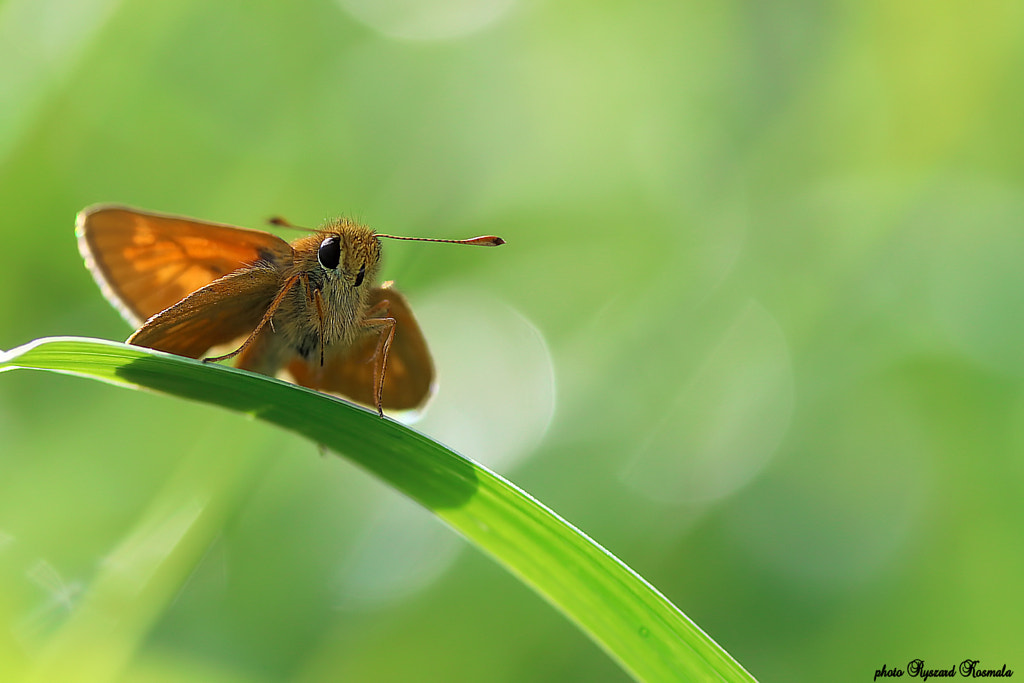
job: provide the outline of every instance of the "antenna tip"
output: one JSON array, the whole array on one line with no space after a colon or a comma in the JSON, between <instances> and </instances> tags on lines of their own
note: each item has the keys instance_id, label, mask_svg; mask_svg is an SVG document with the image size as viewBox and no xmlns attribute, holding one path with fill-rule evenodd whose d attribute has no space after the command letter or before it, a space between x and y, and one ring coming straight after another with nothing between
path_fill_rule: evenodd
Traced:
<instances>
[{"instance_id":1,"label":"antenna tip","mask_svg":"<svg viewBox=\"0 0 1024 683\"><path fill-rule=\"evenodd\" d=\"M496 236L480 236L482 237L473 238L469 240L466 240L466 243L475 245L486 246L499 246L505 244L506 242L503 238Z\"/></svg>"}]
</instances>

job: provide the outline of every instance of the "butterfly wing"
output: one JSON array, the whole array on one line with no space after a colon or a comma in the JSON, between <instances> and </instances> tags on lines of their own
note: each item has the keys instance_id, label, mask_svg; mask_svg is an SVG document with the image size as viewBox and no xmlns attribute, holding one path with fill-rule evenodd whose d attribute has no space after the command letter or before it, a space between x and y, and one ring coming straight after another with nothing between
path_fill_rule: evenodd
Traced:
<instances>
[{"instance_id":1,"label":"butterfly wing","mask_svg":"<svg viewBox=\"0 0 1024 683\"><path fill-rule=\"evenodd\" d=\"M382 394L382 408L393 410L406 410L421 407L432 393L434 386L434 368L425 340L405 298L395 290L386 286L371 290L369 301L371 307L384 300L388 301L388 316L396 320L395 335L387 357ZM374 388L375 354L379 338L377 333L369 332L348 349L342 349L328 355L321 367L318 356L309 362L297 357L287 367L298 384L317 390L341 394L367 406L375 406Z\"/></svg>"},{"instance_id":2,"label":"butterfly wing","mask_svg":"<svg viewBox=\"0 0 1024 683\"><path fill-rule=\"evenodd\" d=\"M152 348L197 359L205 354L210 348L246 337L253 332L268 309L281 284L279 274L271 267L245 267L220 278L190 294L180 301L151 317L127 341L131 344Z\"/></svg>"},{"instance_id":3,"label":"butterfly wing","mask_svg":"<svg viewBox=\"0 0 1024 683\"><path fill-rule=\"evenodd\" d=\"M269 233L112 205L96 205L79 212L76 227L80 250L91 272L105 294L134 326L182 300L188 295L229 273L262 260L271 263L287 263L292 259L292 249L283 239Z\"/></svg>"}]
</instances>

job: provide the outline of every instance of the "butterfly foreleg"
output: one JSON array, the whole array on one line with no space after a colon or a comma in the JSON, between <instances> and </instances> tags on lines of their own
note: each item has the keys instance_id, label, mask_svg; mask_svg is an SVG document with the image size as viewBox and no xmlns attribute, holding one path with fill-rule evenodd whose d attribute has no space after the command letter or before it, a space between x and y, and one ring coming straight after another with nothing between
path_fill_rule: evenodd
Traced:
<instances>
[{"instance_id":1,"label":"butterfly foreleg","mask_svg":"<svg viewBox=\"0 0 1024 683\"><path fill-rule=\"evenodd\" d=\"M246 339L239 348L232 352L221 356L206 358L204 362L216 362L228 359L236 356L249 347L259 334L267 323L271 321L277 310L294 285L299 281L301 274L296 274L288 279L281 288L273 300L259 323L253 331Z\"/></svg>"},{"instance_id":2,"label":"butterfly foreleg","mask_svg":"<svg viewBox=\"0 0 1024 683\"><path fill-rule=\"evenodd\" d=\"M388 317L368 317L362 321L362 326L369 330L377 330L379 337L375 353L372 359L376 360L374 371L374 396L379 415L383 418L382 399L383 387L388 353L394 338L396 326L396 319ZM384 304L385 311L387 302L383 301L372 307L371 311Z\"/></svg>"}]
</instances>

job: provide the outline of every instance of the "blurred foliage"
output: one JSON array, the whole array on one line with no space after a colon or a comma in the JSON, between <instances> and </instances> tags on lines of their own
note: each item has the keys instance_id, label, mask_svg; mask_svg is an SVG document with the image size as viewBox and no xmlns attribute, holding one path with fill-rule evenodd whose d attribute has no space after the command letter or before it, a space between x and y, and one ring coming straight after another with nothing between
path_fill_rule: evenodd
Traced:
<instances>
[{"instance_id":1,"label":"blurred foliage","mask_svg":"<svg viewBox=\"0 0 1024 683\"><path fill-rule=\"evenodd\" d=\"M688 618L620 560L522 490L490 470L407 427L345 401L274 378L108 340L65 337L40 339L0 355L0 372L21 369L45 370L93 379L132 389L147 389L240 412L300 435L355 463L427 509L551 603L635 677L640 680L695 679L736 683L755 680ZM176 516L169 508L160 511L161 525L151 524L119 548L116 561L106 563L106 576L98 576L71 618L52 639L56 643L34 668L38 680L107 679L120 675L120 661L90 656L120 634L111 624L112 613L122 623L165 610L175 587L194 563L195 550L207 546L202 506L188 500ZM168 567L179 570L167 579Z\"/></svg>"},{"instance_id":2,"label":"blurred foliage","mask_svg":"<svg viewBox=\"0 0 1024 683\"><path fill-rule=\"evenodd\" d=\"M758 677L769 680L859 679L918 657L945 667L967 658L1014 669L1024 631L1024 495L1024 352L1024 135L1024 7L1013 3L581 3L434 0L416 5L349 0L305 4L123 0L6 0L0 4L0 201L9 265L0 271L0 349L42 336L70 334L124 339L130 331L92 282L74 246L73 214L90 203L111 201L253 227L278 214L304 225L344 212L388 233L455 237L495 232L510 243L495 253L437 245L388 243L385 269L416 307L439 362L440 392L419 429L506 473L639 571ZM621 680L622 672L555 611L436 522L362 472L277 429L201 406L45 374L5 373L0 394L0 678L29 672L130 539L200 517L204 532L188 565L157 573L176 597L166 610L138 609L97 652L134 680Z\"/></svg>"}]
</instances>

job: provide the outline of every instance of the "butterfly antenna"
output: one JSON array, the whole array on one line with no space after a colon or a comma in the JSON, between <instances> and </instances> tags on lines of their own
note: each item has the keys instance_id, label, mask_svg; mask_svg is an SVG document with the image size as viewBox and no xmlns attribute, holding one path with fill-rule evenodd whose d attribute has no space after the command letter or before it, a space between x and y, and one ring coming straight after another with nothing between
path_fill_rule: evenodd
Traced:
<instances>
[{"instance_id":1,"label":"butterfly antenna","mask_svg":"<svg viewBox=\"0 0 1024 683\"><path fill-rule=\"evenodd\" d=\"M496 236L481 236L462 240L431 238L408 237L383 234L377 233L377 237L399 240L433 242L471 245L476 246L499 246L506 243L504 239Z\"/></svg>"},{"instance_id":2,"label":"butterfly antenna","mask_svg":"<svg viewBox=\"0 0 1024 683\"><path fill-rule=\"evenodd\" d=\"M267 222L271 225L291 229L312 232L311 229L304 227L295 225L286 219L280 216L276 216L269 218Z\"/></svg>"}]
</instances>

